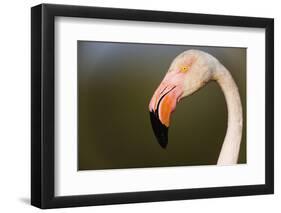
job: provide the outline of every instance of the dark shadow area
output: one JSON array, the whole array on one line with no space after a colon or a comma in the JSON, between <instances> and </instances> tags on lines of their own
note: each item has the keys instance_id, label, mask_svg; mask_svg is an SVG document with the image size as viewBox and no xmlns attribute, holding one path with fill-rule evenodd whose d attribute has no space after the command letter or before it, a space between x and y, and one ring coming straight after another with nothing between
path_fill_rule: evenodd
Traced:
<instances>
[{"instance_id":1,"label":"dark shadow area","mask_svg":"<svg viewBox=\"0 0 281 213\"><path fill-rule=\"evenodd\" d=\"M27 205L30 205L30 201L31 203L30 198L28 198L22 197L24 198L19 198L19 201Z\"/></svg>"}]
</instances>

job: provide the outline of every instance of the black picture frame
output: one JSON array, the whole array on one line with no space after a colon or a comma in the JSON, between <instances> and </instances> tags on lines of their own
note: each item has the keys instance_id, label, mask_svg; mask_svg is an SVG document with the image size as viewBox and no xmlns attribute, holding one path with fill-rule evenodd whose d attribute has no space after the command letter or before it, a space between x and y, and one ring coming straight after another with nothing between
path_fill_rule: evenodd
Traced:
<instances>
[{"instance_id":1,"label":"black picture frame","mask_svg":"<svg viewBox=\"0 0 281 213\"><path fill-rule=\"evenodd\" d=\"M109 8L42 4L31 8L31 124L31 204L42 209L51 208L114 204L191 199L254 195L265 194L272 194L274 191L274 20L269 18L244 17L186 13L139 10L117 9ZM55 109L54 88L54 49L54 21L57 16L69 17L92 18L123 20L130 20L151 22L174 23L227 26L247 27L254 28L264 28L266 33L265 64L266 101L265 156L265 184L257 185L233 186L207 188L136 192L122 193L102 194L63 196L56 197L54 194L55 185L54 154Z\"/></svg>"}]
</instances>

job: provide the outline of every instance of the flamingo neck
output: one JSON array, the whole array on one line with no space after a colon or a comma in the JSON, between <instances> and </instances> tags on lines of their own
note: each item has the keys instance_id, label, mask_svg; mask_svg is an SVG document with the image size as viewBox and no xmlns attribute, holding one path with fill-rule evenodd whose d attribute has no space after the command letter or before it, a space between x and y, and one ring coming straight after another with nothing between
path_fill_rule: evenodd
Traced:
<instances>
[{"instance_id":1,"label":"flamingo neck","mask_svg":"<svg viewBox=\"0 0 281 213\"><path fill-rule=\"evenodd\" d=\"M241 102L237 86L230 73L223 65L219 64L214 78L220 86L224 94L226 101L228 113L228 125L227 130L223 144L220 153L217 163L219 165L227 165L236 164L238 160L241 140L242 135L242 131L243 119Z\"/></svg>"}]
</instances>

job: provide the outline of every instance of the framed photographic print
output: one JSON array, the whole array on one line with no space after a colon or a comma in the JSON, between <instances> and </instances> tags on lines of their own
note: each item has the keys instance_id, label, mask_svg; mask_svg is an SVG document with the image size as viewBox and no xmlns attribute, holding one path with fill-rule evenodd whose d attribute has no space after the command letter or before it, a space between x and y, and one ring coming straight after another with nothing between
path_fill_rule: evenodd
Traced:
<instances>
[{"instance_id":1,"label":"framed photographic print","mask_svg":"<svg viewBox=\"0 0 281 213\"><path fill-rule=\"evenodd\" d=\"M32 83L31 198L32 205L42 208L53 208L143 202L266 194L274 193L274 154L273 150L274 112L274 19L170 12L43 4L31 8L31 43L32 57L31 69Z\"/></svg>"}]
</instances>

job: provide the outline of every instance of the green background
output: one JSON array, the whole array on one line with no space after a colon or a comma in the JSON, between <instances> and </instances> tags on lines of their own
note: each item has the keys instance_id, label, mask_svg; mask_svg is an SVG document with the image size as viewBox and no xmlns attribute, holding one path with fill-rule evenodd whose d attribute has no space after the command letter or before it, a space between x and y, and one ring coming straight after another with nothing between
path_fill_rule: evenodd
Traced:
<instances>
[{"instance_id":1,"label":"green background","mask_svg":"<svg viewBox=\"0 0 281 213\"><path fill-rule=\"evenodd\" d=\"M171 125L169 129L169 141L167 149L162 149L156 140L151 127L148 108L149 102L155 90L161 82L173 59L182 52L189 49L198 49L212 54L230 71L238 86L243 107L243 134L239 158L239 163L246 163L246 48L236 48L170 45L101 42L85 41L78 41L78 150L78 170L112 169L150 167L176 166L209 165L216 164L226 131L227 125L227 110L223 93L216 82L211 82L199 91L181 101L173 114Z\"/></svg>"}]
</instances>

